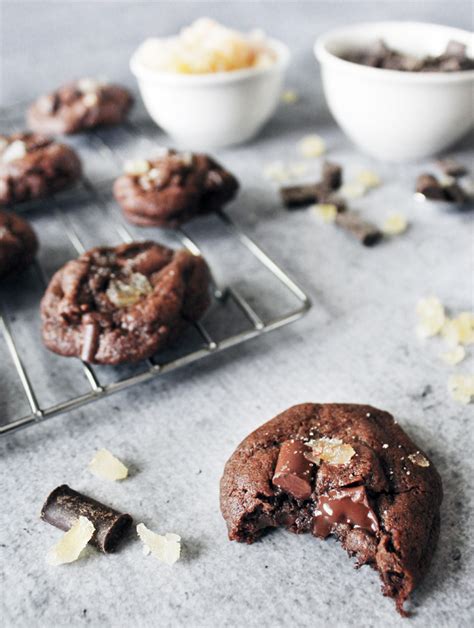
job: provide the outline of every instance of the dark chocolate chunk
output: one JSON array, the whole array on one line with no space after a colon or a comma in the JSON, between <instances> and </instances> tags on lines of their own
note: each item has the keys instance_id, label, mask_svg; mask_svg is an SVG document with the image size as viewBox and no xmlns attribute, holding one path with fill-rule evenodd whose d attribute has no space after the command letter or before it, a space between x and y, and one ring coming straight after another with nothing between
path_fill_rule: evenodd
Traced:
<instances>
[{"instance_id":1,"label":"dark chocolate chunk","mask_svg":"<svg viewBox=\"0 0 474 628\"><path fill-rule=\"evenodd\" d=\"M369 504L365 488L362 486L355 486L330 490L328 494L320 496L315 512L313 524L313 534L322 538L329 536L337 524L346 524L353 528L363 529L373 534L378 532L379 526L376 515Z\"/></svg>"},{"instance_id":2,"label":"dark chocolate chunk","mask_svg":"<svg viewBox=\"0 0 474 628\"><path fill-rule=\"evenodd\" d=\"M437 164L444 173L448 176L456 178L464 176L467 172L467 168L452 158L446 158L438 160Z\"/></svg>"},{"instance_id":3,"label":"dark chocolate chunk","mask_svg":"<svg viewBox=\"0 0 474 628\"><path fill-rule=\"evenodd\" d=\"M344 211L346 212L336 213L335 223L349 232L361 242L365 246L373 246L382 239L383 235L376 225L373 224L362 219L357 212L351 211Z\"/></svg>"},{"instance_id":4,"label":"dark chocolate chunk","mask_svg":"<svg viewBox=\"0 0 474 628\"><path fill-rule=\"evenodd\" d=\"M311 185L305 185L287 186L280 189L281 198L285 207L289 209L300 208L318 202L318 194L321 191L316 183Z\"/></svg>"},{"instance_id":5,"label":"dark chocolate chunk","mask_svg":"<svg viewBox=\"0 0 474 628\"><path fill-rule=\"evenodd\" d=\"M291 439L282 443L276 466L274 475L272 480L273 484L285 492L300 500L308 499L311 495L312 491L311 481L313 472L314 464L306 458L304 454L308 451L304 444L301 440Z\"/></svg>"},{"instance_id":6,"label":"dark chocolate chunk","mask_svg":"<svg viewBox=\"0 0 474 628\"><path fill-rule=\"evenodd\" d=\"M41 510L41 518L52 525L67 532L81 515L85 517L94 525L95 531L90 543L104 553L113 552L122 539L132 523L132 517L128 514L124 514L89 497L75 491L65 484L54 489L48 497Z\"/></svg>"},{"instance_id":7,"label":"dark chocolate chunk","mask_svg":"<svg viewBox=\"0 0 474 628\"><path fill-rule=\"evenodd\" d=\"M468 200L468 196L464 190L457 182L453 182L443 187L445 197L449 202L453 202L459 204L464 204Z\"/></svg>"},{"instance_id":8,"label":"dark chocolate chunk","mask_svg":"<svg viewBox=\"0 0 474 628\"><path fill-rule=\"evenodd\" d=\"M444 190L442 186L436 177L430 174L425 173L418 176L416 183L416 192L420 193L428 199L433 200L445 200L445 195Z\"/></svg>"},{"instance_id":9,"label":"dark chocolate chunk","mask_svg":"<svg viewBox=\"0 0 474 628\"><path fill-rule=\"evenodd\" d=\"M333 191L338 189L342 184L342 167L338 164L326 161L323 165L322 176L322 182L328 189Z\"/></svg>"}]
</instances>

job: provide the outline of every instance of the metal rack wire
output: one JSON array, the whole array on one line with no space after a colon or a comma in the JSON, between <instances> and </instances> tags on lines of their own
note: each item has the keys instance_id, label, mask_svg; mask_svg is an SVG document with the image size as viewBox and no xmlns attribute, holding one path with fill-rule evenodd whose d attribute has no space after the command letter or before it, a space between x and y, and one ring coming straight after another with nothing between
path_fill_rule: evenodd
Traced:
<instances>
[{"instance_id":1,"label":"metal rack wire","mask_svg":"<svg viewBox=\"0 0 474 628\"><path fill-rule=\"evenodd\" d=\"M234 285L219 285L214 278L212 284L215 307L232 300L247 321L246 328L235 333L229 333L218 339L214 337L213 330L201 321L194 325L200 339L199 346L169 359L162 359L160 353L143 363L144 369L137 373L128 374L112 382L103 381L96 368L81 361L82 376L87 384L87 391L52 404L40 404L38 387L33 384L29 375L30 357L19 349L6 303L9 294L0 288L0 328L6 348L14 367L9 374L15 378L27 401L29 409L27 413L0 424L0 436L35 424L93 401L183 367L212 354L220 352L288 324L300 318L311 306L308 296L250 237L246 235L226 213L222 211L216 214L226 231L230 247L238 241L292 296L298 304L281 314L262 317ZM111 181L95 182L85 175L79 186L66 195L57 196L47 201L48 211L54 215L57 223L77 254L84 253L86 247L64 207L67 198L81 193L86 201L97 207L122 242L136 239L120 215L105 197L103 190L111 188ZM112 146L97 133L91 133L85 140L90 148L118 165L122 161ZM3 127L3 132L8 133L18 127L24 108L20 106L0 109L0 123ZM202 254L201 245L182 227L173 234L179 243L194 254ZM132 121L120 128L133 140L148 143L150 134ZM32 267L44 290L49 280L48 273L37 260ZM35 226L35 210L39 207L45 208L44 202L27 206L28 218Z\"/></svg>"}]
</instances>

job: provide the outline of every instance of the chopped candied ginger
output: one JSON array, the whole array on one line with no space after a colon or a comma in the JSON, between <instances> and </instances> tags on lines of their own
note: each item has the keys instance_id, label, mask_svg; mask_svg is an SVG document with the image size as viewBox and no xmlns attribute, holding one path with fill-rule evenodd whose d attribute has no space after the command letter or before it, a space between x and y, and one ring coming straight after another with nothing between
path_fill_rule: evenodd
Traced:
<instances>
[{"instance_id":1,"label":"chopped candied ginger","mask_svg":"<svg viewBox=\"0 0 474 628\"><path fill-rule=\"evenodd\" d=\"M441 331L446 320L444 307L436 297L429 297L419 300L417 305L416 312L418 319L418 324L417 331L419 336L424 338L436 335Z\"/></svg>"},{"instance_id":2,"label":"chopped candied ginger","mask_svg":"<svg viewBox=\"0 0 474 628\"><path fill-rule=\"evenodd\" d=\"M442 336L450 346L463 345L468 345L474 343L474 314L470 312L463 312L453 319L447 319L441 331Z\"/></svg>"},{"instance_id":3,"label":"chopped candied ginger","mask_svg":"<svg viewBox=\"0 0 474 628\"><path fill-rule=\"evenodd\" d=\"M124 172L129 175L136 176L143 175L147 173L150 169L150 164L147 160L143 159L137 159L135 160L129 160L125 162L124 167Z\"/></svg>"},{"instance_id":4,"label":"chopped candied ginger","mask_svg":"<svg viewBox=\"0 0 474 628\"><path fill-rule=\"evenodd\" d=\"M172 565L179 560L181 549L181 538L178 534L168 533L161 535L157 534L148 529L143 523L137 524L137 533L144 545L144 553L152 555L159 560L169 565Z\"/></svg>"},{"instance_id":5,"label":"chopped candied ginger","mask_svg":"<svg viewBox=\"0 0 474 628\"><path fill-rule=\"evenodd\" d=\"M443 361L449 365L455 365L459 363L464 359L466 355L466 351L463 346L459 346L459 345L448 351L440 355Z\"/></svg>"},{"instance_id":6,"label":"chopped candied ginger","mask_svg":"<svg viewBox=\"0 0 474 628\"><path fill-rule=\"evenodd\" d=\"M93 536L95 529L91 521L84 516L80 516L70 529L65 533L58 543L49 550L47 557L48 564L55 566L73 562L78 559L81 553Z\"/></svg>"},{"instance_id":7,"label":"chopped candied ginger","mask_svg":"<svg viewBox=\"0 0 474 628\"><path fill-rule=\"evenodd\" d=\"M370 170L363 170L358 173L356 180L366 188L374 188L380 186L381 180L379 176L374 172Z\"/></svg>"},{"instance_id":8,"label":"chopped candied ginger","mask_svg":"<svg viewBox=\"0 0 474 628\"><path fill-rule=\"evenodd\" d=\"M452 398L457 401L464 404L469 404L474 396L474 374L455 374L450 377L448 381L448 389Z\"/></svg>"},{"instance_id":9,"label":"chopped candied ginger","mask_svg":"<svg viewBox=\"0 0 474 628\"><path fill-rule=\"evenodd\" d=\"M126 466L108 450L104 448L98 450L91 461L88 466L90 472L98 478L114 481L125 479L128 475L128 470Z\"/></svg>"},{"instance_id":10,"label":"chopped candied ginger","mask_svg":"<svg viewBox=\"0 0 474 628\"><path fill-rule=\"evenodd\" d=\"M323 139L319 135L311 134L306 136L301 139L298 145L299 151L304 157L309 158L314 158L320 156L326 152L326 145Z\"/></svg>"},{"instance_id":11,"label":"chopped candied ginger","mask_svg":"<svg viewBox=\"0 0 474 628\"><path fill-rule=\"evenodd\" d=\"M340 465L347 464L355 454L355 450L349 444L344 444L342 440L323 437L315 440L311 440L304 444L311 448L311 451L304 454L307 459L319 465L322 461L332 465Z\"/></svg>"},{"instance_id":12,"label":"chopped candied ginger","mask_svg":"<svg viewBox=\"0 0 474 628\"><path fill-rule=\"evenodd\" d=\"M324 223L330 223L334 222L337 214L337 206L333 204L315 204L312 208L316 213L320 217Z\"/></svg>"},{"instance_id":13,"label":"chopped candied ginger","mask_svg":"<svg viewBox=\"0 0 474 628\"><path fill-rule=\"evenodd\" d=\"M357 181L355 182L349 182L340 187L338 191L338 195L342 197L344 200L348 201L363 197L366 193L367 189L365 185Z\"/></svg>"},{"instance_id":14,"label":"chopped candied ginger","mask_svg":"<svg viewBox=\"0 0 474 628\"><path fill-rule=\"evenodd\" d=\"M384 222L383 229L384 234L389 235L398 235L406 231L408 226L408 222L406 218L403 214L399 213L391 213Z\"/></svg>"},{"instance_id":15,"label":"chopped candied ginger","mask_svg":"<svg viewBox=\"0 0 474 628\"><path fill-rule=\"evenodd\" d=\"M426 457L418 451L416 452L408 455L408 459L415 465L419 466L420 467L428 467L431 465L430 464Z\"/></svg>"},{"instance_id":16,"label":"chopped candied ginger","mask_svg":"<svg viewBox=\"0 0 474 628\"><path fill-rule=\"evenodd\" d=\"M139 301L141 297L151 293L153 289L149 281L146 276L140 273L132 273L125 282L123 279L112 279L106 291L107 297L112 303L118 307L127 307L133 305Z\"/></svg>"}]
</instances>

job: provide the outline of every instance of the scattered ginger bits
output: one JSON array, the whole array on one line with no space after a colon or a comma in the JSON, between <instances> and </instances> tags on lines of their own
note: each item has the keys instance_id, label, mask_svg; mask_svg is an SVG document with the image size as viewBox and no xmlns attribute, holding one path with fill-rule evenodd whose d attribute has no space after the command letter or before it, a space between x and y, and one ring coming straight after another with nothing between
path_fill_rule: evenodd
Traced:
<instances>
[{"instance_id":1,"label":"scattered ginger bits","mask_svg":"<svg viewBox=\"0 0 474 628\"><path fill-rule=\"evenodd\" d=\"M430 297L419 300L416 308L416 312L418 319L417 331L419 336L424 338L436 335L441 331L446 320L444 307L438 298L434 297Z\"/></svg>"},{"instance_id":2,"label":"scattered ginger bits","mask_svg":"<svg viewBox=\"0 0 474 628\"><path fill-rule=\"evenodd\" d=\"M79 557L81 553L93 536L95 529L91 521L84 516L80 516L76 522L63 536L56 545L49 550L47 557L48 564L55 566L76 561Z\"/></svg>"},{"instance_id":3,"label":"scattered ginger bits","mask_svg":"<svg viewBox=\"0 0 474 628\"><path fill-rule=\"evenodd\" d=\"M326 152L326 145L324 141L320 136L313 134L306 136L302 138L298 144L299 151L304 157L308 158L312 158L319 157Z\"/></svg>"},{"instance_id":4,"label":"scattered ginger bits","mask_svg":"<svg viewBox=\"0 0 474 628\"><path fill-rule=\"evenodd\" d=\"M448 351L441 354L442 360L449 365L453 366L461 362L466 356L466 352L464 347L459 345Z\"/></svg>"},{"instance_id":5,"label":"scattered ginger bits","mask_svg":"<svg viewBox=\"0 0 474 628\"><path fill-rule=\"evenodd\" d=\"M448 381L448 389L452 398L457 401L464 404L469 404L474 396L474 374L453 374Z\"/></svg>"},{"instance_id":6,"label":"scattered ginger bits","mask_svg":"<svg viewBox=\"0 0 474 628\"><path fill-rule=\"evenodd\" d=\"M322 461L332 465L338 465L347 464L355 454L355 451L350 444L344 444L342 440L323 437L315 440L311 440L304 444L311 448L311 451L304 454L307 459L319 465Z\"/></svg>"},{"instance_id":7,"label":"scattered ginger bits","mask_svg":"<svg viewBox=\"0 0 474 628\"><path fill-rule=\"evenodd\" d=\"M374 172L370 170L363 170L358 173L356 178L357 182L361 184L368 189L377 187L381 185L381 180L379 176Z\"/></svg>"},{"instance_id":8,"label":"scattered ginger bits","mask_svg":"<svg viewBox=\"0 0 474 628\"><path fill-rule=\"evenodd\" d=\"M382 229L384 234L389 235L398 235L406 231L408 226L408 222L406 218L403 214L399 213L391 213L385 221Z\"/></svg>"},{"instance_id":9,"label":"scattered ginger bits","mask_svg":"<svg viewBox=\"0 0 474 628\"><path fill-rule=\"evenodd\" d=\"M333 204L316 204L311 207L316 213L320 217L324 223L334 223L337 213L337 206Z\"/></svg>"},{"instance_id":10,"label":"scattered ginger bits","mask_svg":"<svg viewBox=\"0 0 474 628\"><path fill-rule=\"evenodd\" d=\"M181 538L178 534L168 533L161 535L157 534L148 529L143 523L137 524L137 533L144 545L144 551L146 555L150 553L157 559L169 565L172 565L179 560L181 549Z\"/></svg>"},{"instance_id":11,"label":"scattered ginger bits","mask_svg":"<svg viewBox=\"0 0 474 628\"><path fill-rule=\"evenodd\" d=\"M88 467L92 474L101 479L115 481L125 479L128 475L128 470L126 466L108 450L103 448L96 452Z\"/></svg>"}]
</instances>

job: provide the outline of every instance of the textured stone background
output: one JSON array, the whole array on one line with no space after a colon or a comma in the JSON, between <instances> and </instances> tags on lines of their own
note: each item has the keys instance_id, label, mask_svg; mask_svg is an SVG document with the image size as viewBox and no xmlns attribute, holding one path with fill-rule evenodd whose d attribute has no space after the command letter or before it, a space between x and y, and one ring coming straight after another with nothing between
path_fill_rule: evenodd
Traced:
<instances>
[{"instance_id":1,"label":"textured stone background","mask_svg":"<svg viewBox=\"0 0 474 628\"><path fill-rule=\"evenodd\" d=\"M253 143L218 154L241 178L243 190L231 213L308 292L315 305L304 319L265 337L160 379L0 441L0 617L6 626L249 626L467 626L472 624L473 542L468 530L472 503L472 407L462 407L449 399L445 382L453 370L437 358L442 346L436 341L421 343L414 334L414 309L418 297L435 293L453 310L468 309L472 301L472 216L445 213L414 205L411 195L414 178L425 164L392 167L375 163L356 152L327 115L311 50L314 37L331 27L360 20L419 19L472 28L472 5L468 2L416 2L209 3L15 2L1 3L1 97L4 104L27 99L72 77L99 73L134 86L126 64L134 48L147 35L172 33L196 16L209 15L240 28L260 27L289 44L293 54L287 84L301 92L301 101L294 106L281 105L273 121ZM366 567L356 572L338 544L276 532L251 547L228 543L218 504L218 483L224 463L238 442L251 430L291 404L306 401L368 402L393 412L401 424L434 459L445 482L441 539L430 574L413 598L414 619L399 620L390 601L380 596L377 574ZM318 132L327 140L330 156L344 164L349 177L363 167L375 168L386 183L356 204L368 216L380 222L390 211L404 211L412 221L409 233L367 251L331 226L322 225L309 211L287 214L280 206L274 187L262 178L263 165L276 159L297 161L296 141L307 132ZM142 555L139 543L131 541L117 554L105 558L92 551L76 564L52 569L45 564L45 554L60 533L37 519L41 503L51 489L63 482L125 510L159 532L172 531L183 535L183 560L170 568ZM36 310L37 292L28 274L16 291L9 288L23 355L31 360L31 378L45 388L41 398L49 402L53 383L66 395L73 383L74 364L48 356L38 347ZM122 484L98 482L85 468L95 448L107 446L134 468L131 478ZM48 217L40 213L35 220L42 238L42 258L52 271L67 252ZM18 388L13 385L5 345L0 345L2 415L26 409ZM471 146L466 140L458 151L463 160L474 160ZM472 359L456 367L461 373L472 369ZM231 256L220 239L220 250Z\"/></svg>"}]
</instances>

